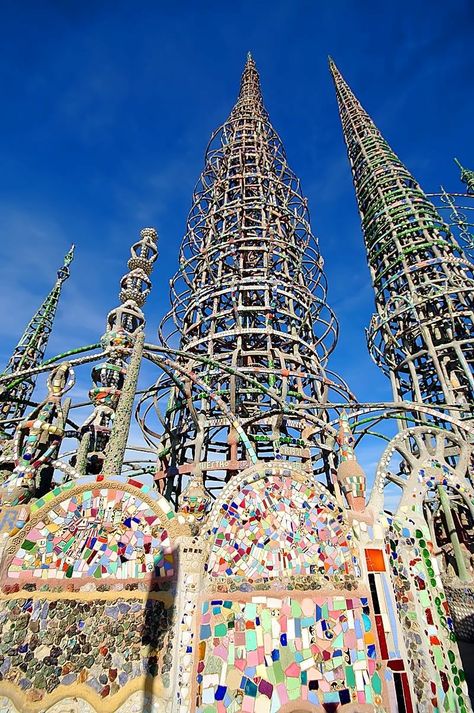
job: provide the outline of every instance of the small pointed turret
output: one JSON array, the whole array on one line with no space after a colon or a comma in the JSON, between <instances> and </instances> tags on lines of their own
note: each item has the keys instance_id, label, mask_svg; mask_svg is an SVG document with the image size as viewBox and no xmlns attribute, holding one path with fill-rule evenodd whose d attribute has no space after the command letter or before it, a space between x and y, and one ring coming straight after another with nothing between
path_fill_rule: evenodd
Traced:
<instances>
[{"instance_id":1,"label":"small pointed turret","mask_svg":"<svg viewBox=\"0 0 474 713\"><path fill-rule=\"evenodd\" d=\"M339 453L340 461L337 470L337 478L342 491L345 496L350 508L356 511L361 511L365 508L366 477L363 470L357 461L354 449L354 440L348 420L347 414L344 409L340 415L339 424L339 430L337 440L340 449Z\"/></svg>"},{"instance_id":2,"label":"small pointed turret","mask_svg":"<svg viewBox=\"0 0 474 713\"><path fill-rule=\"evenodd\" d=\"M36 380L36 375L29 375L18 380L14 378L16 374L39 366L43 360L46 348L53 325L63 284L68 278L70 274L69 267L73 259L75 246L72 245L57 273L57 279L52 289L30 321L16 347L2 375L12 374L12 381L7 384L0 393L0 419L7 421L0 430L10 433L16 428L16 421L23 416L33 392Z\"/></svg>"},{"instance_id":3,"label":"small pointed turret","mask_svg":"<svg viewBox=\"0 0 474 713\"><path fill-rule=\"evenodd\" d=\"M456 157L454 160L461 170L461 174L460 178L462 182L466 185L468 194L474 194L474 171L464 168Z\"/></svg>"},{"instance_id":4,"label":"small pointed turret","mask_svg":"<svg viewBox=\"0 0 474 713\"><path fill-rule=\"evenodd\" d=\"M211 497L205 487L201 472L197 472L192 477L185 488L180 495L178 503L178 512L191 520L196 520L198 521L204 518L211 501Z\"/></svg>"}]
</instances>

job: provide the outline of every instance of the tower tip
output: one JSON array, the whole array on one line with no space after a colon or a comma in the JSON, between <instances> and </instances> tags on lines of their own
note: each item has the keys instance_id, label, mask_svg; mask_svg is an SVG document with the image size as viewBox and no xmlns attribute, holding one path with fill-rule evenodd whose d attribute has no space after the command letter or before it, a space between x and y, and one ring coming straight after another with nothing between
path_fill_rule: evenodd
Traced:
<instances>
[{"instance_id":1,"label":"tower tip","mask_svg":"<svg viewBox=\"0 0 474 713\"><path fill-rule=\"evenodd\" d=\"M247 53L247 57L241 81L239 96L239 100L249 100L255 103L261 103L262 100L260 87L259 76L254 59L250 51Z\"/></svg>"},{"instance_id":2,"label":"tower tip","mask_svg":"<svg viewBox=\"0 0 474 713\"><path fill-rule=\"evenodd\" d=\"M65 266L69 265L72 261L74 256L75 249L75 245L73 242L70 247L64 258L64 264Z\"/></svg>"},{"instance_id":3,"label":"tower tip","mask_svg":"<svg viewBox=\"0 0 474 713\"><path fill-rule=\"evenodd\" d=\"M245 66L244 71L251 68L256 69L256 66L255 61L250 50L249 52L248 50L247 54Z\"/></svg>"},{"instance_id":4,"label":"tower tip","mask_svg":"<svg viewBox=\"0 0 474 713\"><path fill-rule=\"evenodd\" d=\"M474 171L465 168L457 158L454 158L454 160L461 172L460 179L467 187L467 193L472 195L474 192Z\"/></svg>"},{"instance_id":5,"label":"tower tip","mask_svg":"<svg viewBox=\"0 0 474 713\"><path fill-rule=\"evenodd\" d=\"M340 74L336 64L332 56L328 55L328 63L329 69L333 77Z\"/></svg>"}]
</instances>

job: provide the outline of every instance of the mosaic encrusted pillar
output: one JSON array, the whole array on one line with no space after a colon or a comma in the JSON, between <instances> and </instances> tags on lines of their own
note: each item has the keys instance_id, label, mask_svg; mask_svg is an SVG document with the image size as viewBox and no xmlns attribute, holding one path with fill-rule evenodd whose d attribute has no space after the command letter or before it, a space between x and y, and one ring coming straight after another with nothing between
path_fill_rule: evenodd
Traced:
<instances>
[{"instance_id":1,"label":"mosaic encrusted pillar","mask_svg":"<svg viewBox=\"0 0 474 713\"><path fill-rule=\"evenodd\" d=\"M145 334L142 329L137 335L128 367L122 391L114 417L111 435L106 450L102 474L104 478L111 477L120 473L126 448L133 410L134 401L142 358Z\"/></svg>"},{"instance_id":2,"label":"mosaic encrusted pillar","mask_svg":"<svg viewBox=\"0 0 474 713\"><path fill-rule=\"evenodd\" d=\"M91 400L95 407L94 411L81 427L82 438L89 433L87 446L81 443L79 447L82 464L87 455L87 470L103 477L116 475L120 473L125 450L143 350L145 319L141 309L151 290L150 276L157 256L157 232L152 228L145 228L140 233L140 240L131 247L131 257L128 262L129 272L124 275L121 281L120 299L121 305L110 312L107 319L107 330L101 341L107 356L107 361L94 367L92 374L95 385L90 392Z\"/></svg>"},{"instance_id":3,"label":"mosaic encrusted pillar","mask_svg":"<svg viewBox=\"0 0 474 713\"><path fill-rule=\"evenodd\" d=\"M199 537L180 537L177 543L179 550L179 564L178 578L176 587L177 595L176 607L177 615L175 627L175 642L174 663L170 675L173 685L170 713L188 713L192 708L191 694L195 662L197 654L198 639L195 635L197 625L196 620L197 610L204 570L205 542Z\"/></svg>"},{"instance_id":4,"label":"mosaic encrusted pillar","mask_svg":"<svg viewBox=\"0 0 474 713\"><path fill-rule=\"evenodd\" d=\"M442 710L459 713L467 713L471 710L464 674L457 647L453 626L436 559L432 555L433 548L428 527L422 515L414 508L403 508L393 521L387 535L395 596L409 662L413 673L414 690L417 700L417 710L428 713L434 710Z\"/></svg>"}]
</instances>

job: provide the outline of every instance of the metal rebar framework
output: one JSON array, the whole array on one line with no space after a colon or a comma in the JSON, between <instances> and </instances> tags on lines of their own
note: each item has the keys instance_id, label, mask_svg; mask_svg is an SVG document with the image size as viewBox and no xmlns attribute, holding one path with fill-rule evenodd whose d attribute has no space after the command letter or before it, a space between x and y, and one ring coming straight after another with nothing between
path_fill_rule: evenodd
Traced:
<instances>
[{"instance_id":1,"label":"metal rebar framework","mask_svg":"<svg viewBox=\"0 0 474 713\"><path fill-rule=\"evenodd\" d=\"M214 132L205 156L205 166L196 187L180 254L180 269L171 282L171 309L158 330L163 344L176 347L179 337L181 374L175 372L157 386L161 394L172 386L166 414L160 477L167 478L166 495L175 502L181 492L183 475L203 472L205 486L213 495L232 475L256 461L285 458L300 461L304 468L328 473L328 462L316 466L309 435L315 431L300 410L311 403L310 412L323 427L326 419L325 406L331 386L345 399L348 390L342 382L324 369L337 337L337 321L326 300L326 285L322 259L310 228L307 204L298 181L288 165L284 149L264 107L256 65L249 54L244 70L238 100L226 122Z\"/></svg>"},{"instance_id":2,"label":"metal rebar framework","mask_svg":"<svg viewBox=\"0 0 474 713\"><path fill-rule=\"evenodd\" d=\"M474 360L474 290L473 267L447 226L420 187L383 138L344 80L334 63L330 60L330 65L361 218L371 276L375 292L376 312L371 321L367 336L370 352L377 365L390 377L395 400L403 400L445 406L460 418L471 418L474 398L473 364Z\"/></svg>"},{"instance_id":3,"label":"metal rebar framework","mask_svg":"<svg viewBox=\"0 0 474 713\"><path fill-rule=\"evenodd\" d=\"M472 261L474 254L474 172L463 167L457 159L454 159L456 164L460 167L461 171L460 180L466 187L465 192L449 192L441 185L440 192L427 194L428 198L433 202L452 232L466 251Z\"/></svg>"},{"instance_id":4,"label":"metal rebar framework","mask_svg":"<svg viewBox=\"0 0 474 713\"><path fill-rule=\"evenodd\" d=\"M456 158L454 159L461 172L460 179L466 186L467 193L474 196L474 170L466 169Z\"/></svg>"},{"instance_id":5,"label":"metal rebar framework","mask_svg":"<svg viewBox=\"0 0 474 713\"><path fill-rule=\"evenodd\" d=\"M38 367L43 360L46 348L53 325L63 284L70 274L69 266L73 260L74 252L74 245L72 245L57 273L57 279L52 289L30 321L12 354L2 376L11 375L12 381L4 386L0 394L0 417L3 421L2 429L9 434L15 430L18 421L23 416L31 398L36 383L36 374L31 374L28 378L16 379L14 374Z\"/></svg>"}]
</instances>

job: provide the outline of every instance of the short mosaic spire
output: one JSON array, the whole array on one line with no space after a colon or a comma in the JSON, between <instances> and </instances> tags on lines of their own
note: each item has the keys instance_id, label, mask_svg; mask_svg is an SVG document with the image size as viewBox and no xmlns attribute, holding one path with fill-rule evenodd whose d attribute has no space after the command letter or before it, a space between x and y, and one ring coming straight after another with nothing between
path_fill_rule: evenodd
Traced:
<instances>
[{"instance_id":1,"label":"short mosaic spire","mask_svg":"<svg viewBox=\"0 0 474 713\"><path fill-rule=\"evenodd\" d=\"M460 169L461 173L460 178L462 182L466 185L468 194L474 194L474 170L467 169L459 162L457 158L453 159Z\"/></svg>"},{"instance_id":2,"label":"short mosaic spire","mask_svg":"<svg viewBox=\"0 0 474 713\"><path fill-rule=\"evenodd\" d=\"M362 511L365 507L366 478L363 470L357 461L354 449L354 439L345 409L341 414L339 421L339 430L337 440L339 447L339 464L337 470L337 477L342 491L345 496L350 508L357 511Z\"/></svg>"},{"instance_id":3,"label":"short mosaic spire","mask_svg":"<svg viewBox=\"0 0 474 713\"><path fill-rule=\"evenodd\" d=\"M127 262L128 270L121 279L119 296L120 304L108 314L106 331L102 338L101 343L106 353L106 360L92 368L92 379L94 384L89 393L94 410L81 427L81 442L78 458L84 471L105 477L120 474L127 442L133 405L143 350L145 318L142 309L151 290L150 276L158 255L157 244L158 237L155 228L145 228L140 231L140 238L131 248L131 256Z\"/></svg>"},{"instance_id":4,"label":"short mosaic spire","mask_svg":"<svg viewBox=\"0 0 474 713\"><path fill-rule=\"evenodd\" d=\"M27 372L39 366L43 360L57 310L63 284L70 276L70 267L74 254L73 244L65 256L62 265L57 272L57 279L52 289L45 299L28 324L11 357L2 375L12 375L12 381L3 386L0 395L0 418L3 422L0 430L10 435L15 429L18 421L25 413L34 390L36 381L36 375Z\"/></svg>"},{"instance_id":5,"label":"short mosaic spire","mask_svg":"<svg viewBox=\"0 0 474 713\"><path fill-rule=\"evenodd\" d=\"M331 59L330 68L334 81L344 136L346 142L362 224L371 276L375 292L376 310L368 331L369 348L375 361L390 378L396 401L406 400L435 405L448 404L456 416L469 410L468 404L474 401L474 328L474 282L473 267L436 210L416 181L390 147L350 89Z\"/></svg>"}]
</instances>

